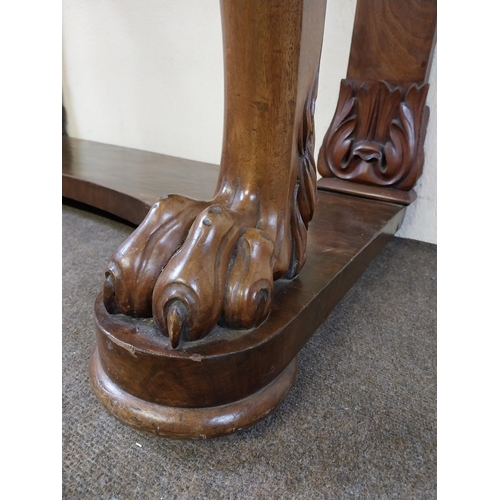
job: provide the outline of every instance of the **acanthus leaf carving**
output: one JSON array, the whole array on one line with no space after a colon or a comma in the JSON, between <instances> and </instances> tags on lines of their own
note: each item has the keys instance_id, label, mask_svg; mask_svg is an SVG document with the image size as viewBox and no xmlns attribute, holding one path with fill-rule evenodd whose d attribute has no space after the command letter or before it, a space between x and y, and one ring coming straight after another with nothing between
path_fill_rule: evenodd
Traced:
<instances>
[{"instance_id":1,"label":"acanthus leaf carving","mask_svg":"<svg viewBox=\"0 0 500 500\"><path fill-rule=\"evenodd\" d=\"M339 99L336 112L326 135L319 154L318 169L321 175L369 185L392 187L402 190L410 190L415 184L422 172L424 156L423 148L429 112L425 102L428 90L428 84L420 85L412 84L406 91L401 87L391 85L384 81L358 84L351 80L342 80Z\"/></svg>"},{"instance_id":2,"label":"acanthus leaf carving","mask_svg":"<svg viewBox=\"0 0 500 500\"><path fill-rule=\"evenodd\" d=\"M307 232L308 224L312 219L316 205L317 187L316 162L314 158L315 136L314 119L315 105L318 89L318 83L319 69L305 101L302 120L302 125L299 129L298 140L299 168L292 203L291 229L292 233L292 254L289 268L284 277L293 278L298 274L305 262L306 256Z\"/></svg>"}]
</instances>

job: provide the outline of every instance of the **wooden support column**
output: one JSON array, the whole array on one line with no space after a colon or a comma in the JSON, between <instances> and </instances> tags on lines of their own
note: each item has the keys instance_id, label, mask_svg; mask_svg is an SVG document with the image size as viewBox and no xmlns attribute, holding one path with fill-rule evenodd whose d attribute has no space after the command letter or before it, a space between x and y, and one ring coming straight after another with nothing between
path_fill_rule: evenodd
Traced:
<instances>
[{"instance_id":1,"label":"wooden support column","mask_svg":"<svg viewBox=\"0 0 500 500\"><path fill-rule=\"evenodd\" d=\"M408 205L415 200L416 195L412 189L422 172L424 161L424 143L429 111L425 103L428 90L428 79L436 35L436 0L358 0L356 10L347 77L342 81L337 109L322 144L318 159L318 170L323 177L318 184L319 189L356 195Z\"/></svg>"},{"instance_id":2,"label":"wooden support column","mask_svg":"<svg viewBox=\"0 0 500 500\"><path fill-rule=\"evenodd\" d=\"M295 381L300 336L283 343L273 341L265 349L258 338L249 336L242 353L234 350L242 331L248 332L266 322L272 309L275 279L294 279L305 264L308 226L316 205L316 179L313 117L327 0L221 0L225 69L225 125L220 173L214 197L206 202L179 195L164 195L155 203L134 233L116 250L109 263L102 292L95 304L97 347L90 366L94 388L105 405L124 420L141 422L139 427L172 437L214 436L251 425L274 409ZM215 338L220 328L228 342L211 347L204 357L201 341Z\"/></svg>"}]
</instances>

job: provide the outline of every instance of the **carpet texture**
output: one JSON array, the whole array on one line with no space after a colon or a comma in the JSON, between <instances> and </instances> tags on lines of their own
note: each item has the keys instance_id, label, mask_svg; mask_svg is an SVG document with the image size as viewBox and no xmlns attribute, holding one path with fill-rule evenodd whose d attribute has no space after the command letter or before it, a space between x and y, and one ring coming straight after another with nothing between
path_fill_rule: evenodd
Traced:
<instances>
[{"instance_id":1,"label":"carpet texture","mask_svg":"<svg viewBox=\"0 0 500 500\"><path fill-rule=\"evenodd\" d=\"M66 499L359 499L436 499L436 396L436 274L437 246L425 243L394 238L314 334L300 353L297 382L276 412L254 427L238 434L206 441L174 441L143 434L125 426L107 412L95 396L89 384L88 365L94 342L92 313L94 300L102 285L105 268L114 250L134 230L131 226L64 204L62 211L63 235L63 361L62 496Z\"/></svg>"}]
</instances>

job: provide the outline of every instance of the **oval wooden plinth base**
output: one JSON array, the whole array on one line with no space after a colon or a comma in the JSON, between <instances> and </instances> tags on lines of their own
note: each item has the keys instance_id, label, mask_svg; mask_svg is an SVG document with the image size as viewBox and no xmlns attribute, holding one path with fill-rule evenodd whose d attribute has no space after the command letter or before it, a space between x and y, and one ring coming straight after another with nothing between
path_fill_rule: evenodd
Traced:
<instances>
[{"instance_id":1,"label":"oval wooden plinth base","mask_svg":"<svg viewBox=\"0 0 500 500\"><path fill-rule=\"evenodd\" d=\"M90 379L94 391L107 410L126 424L138 430L153 433L159 436L175 439L201 439L214 438L233 433L252 426L267 416L278 407L295 382L298 365L296 356L282 373L268 385L254 394L235 402L217 407L195 408L170 407L145 401L124 391L106 375L101 363L97 346L93 352L90 364Z\"/></svg>"}]
</instances>

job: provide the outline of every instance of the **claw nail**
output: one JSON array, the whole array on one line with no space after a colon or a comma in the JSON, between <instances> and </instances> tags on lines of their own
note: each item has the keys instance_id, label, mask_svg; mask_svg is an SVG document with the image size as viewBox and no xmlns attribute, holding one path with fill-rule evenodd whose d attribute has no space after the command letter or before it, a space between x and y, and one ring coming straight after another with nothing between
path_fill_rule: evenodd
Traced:
<instances>
[{"instance_id":1,"label":"claw nail","mask_svg":"<svg viewBox=\"0 0 500 500\"><path fill-rule=\"evenodd\" d=\"M185 305L180 301L176 300L173 304L169 305L166 314L166 318L167 330L169 335L172 348L177 348L180 342L182 334L185 329L188 314Z\"/></svg>"}]
</instances>

